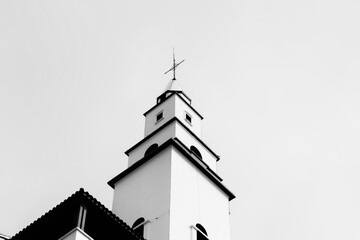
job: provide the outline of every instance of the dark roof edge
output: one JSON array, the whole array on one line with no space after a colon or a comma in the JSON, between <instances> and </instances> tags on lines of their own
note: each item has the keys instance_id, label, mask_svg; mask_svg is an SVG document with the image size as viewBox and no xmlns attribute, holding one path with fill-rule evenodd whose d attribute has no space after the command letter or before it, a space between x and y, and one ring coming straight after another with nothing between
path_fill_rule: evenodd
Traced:
<instances>
[{"instance_id":1,"label":"dark roof edge","mask_svg":"<svg viewBox=\"0 0 360 240\"><path fill-rule=\"evenodd\" d=\"M61 206L75 198L79 197L85 197L95 204L97 207L113 219L120 224L128 231L138 239L140 240L144 240L144 238L134 233L129 225L128 225L117 216L94 197L83 189L84 188L80 188L80 189L61 202L51 209L38 218L27 226L25 227L9 239L13 239L19 235L34 224L35 224L40 221L47 216L55 211Z\"/></svg>"},{"instance_id":2,"label":"dark roof edge","mask_svg":"<svg viewBox=\"0 0 360 240\"><path fill-rule=\"evenodd\" d=\"M157 102L161 99L164 94L166 98L166 94L169 93L170 93L170 94L174 92L184 95L188 100L191 105L192 100L181 90L174 90L176 91L172 90L166 90L166 91L162 93L158 98L157 96Z\"/></svg>"},{"instance_id":3,"label":"dark roof edge","mask_svg":"<svg viewBox=\"0 0 360 240\"><path fill-rule=\"evenodd\" d=\"M177 122L179 122L181 126L185 128L192 136L196 138L197 142L198 141L216 158L216 161L219 161L220 160L220 156L218 155L209 147L195 134L182 122L178 119L176 117Z\"/></svg>"},{"instance_id":4,"label":"dark roof edge","mask_svg":"<svg viewBox=\"0 0 360 240\"><path fill-rule=\"evenodd\" d=\"M216 161L219 161L220 159L219 155L218 155L209 147L195 134L183 123L176 117L174 117L167 122L154 131L144 138L137 143L125 152L125 153L128 157L128 154L141 144L149 139L157 133L169 125L174 121L175 121L179 122L182 127L183 127L198 141L216 158Z\"/></svg>"},{"instance_id":5,"label":"dark roof edge","mask_svg":"<svg viewBox=\"0 0 360 240\"><path fill-rule=\"evenodd\" d=\"M172 92L165 100L159 103L158 103L143 114L145 116L155 108L168 100L171 96L176 95L185 103L202 119L203 119L202 115L197 111L182 97L181 96L179 93L180 92Z\"/></svg>"},{"instance_id":6,"label":"dark roof edge","mask_svg":"<svg viewBox=\"0 0 360 240\"><path fill-rule=\"evenodd\" d=\"M200 158L196 155L194 153L194 155L196 159L197 160L202 164L200 165L204 165L204 166L207 170L211 172L212 175L216 178L218 179L216 180L222 181L223 179L215 172L209 167L207 163L206 163ZM185 144L181 142L181 140L176 137L173 139L179 143L185 150L186 148L186 151L190 153L192 152Z\"/></svg>"},{"instance_id":7,"label":"dark roof edge","mask_svg":"<svg viewBox=\"0 0 360 240\"><path fill-rule=\"evenodd\" d=\"M104 212L118 223L123 226L126 230L138 239L140 240L144 240L145 239L141 236L135 233L129 225L122 220L114 213L110 210L94 197L90 194L82 189L84 194L83 196L85 196L94 203Z\"/></svg>"},{"instance_id":8,"label":"dark roof edge","mask_svg":"<svg viewBox=\"0 0 360 240\"><path fill-rule=\"evenodd\" d=\"M159 128L152 132L141 140L134 145L132 147L125 151L125 154L128 156L131 151L133 151L133 150L144 142L151 138L153 136L160 131L165 128L173 122L177 120L177 119L178 118L174 117L168 121L161 126Z\"/></svg>"},{"instance_id":9,"label":"dark roof edge","mask_svg":"<svg viewBox=\"0 0 360 240\"><path fill-rule=\"evenodd\" d=\"M10 239L10 236L0 233L0 238L3 239Z\"/></svg>"},{"instance_id":10,"label":"dark roof edge","mask_svg":"<svg viewBox=\"0 0 360 240\"><path fill-rule=\"evenodd\" d=\"M181 141L176 138L171 138L161 145L155 150L148 155L144 157L119 174L109 181L108 180L108 185L113 188L115 187L115 183L117 182L135 170L153 157L160 152L165 149L169 146L173 146L183 154L192 163L212 181L216 185L226 194L228 195L230 201L235 198L235 195L223 185L217 177L216 173L210 171L202 166L202 164L193 156L189 152L183 145L179 143Z\"/></svg>"},{"instance_id":11,"label":"dark roof edge","mask_svg":"<svg viewBox=\"0 0 360 240\"><path fill-rule=\"evenodd\" d=\"M10 238L12 239L16 237L32 225L39 221L49 214L53 212L57 209L62 205L74 198L81 193L85 191L83 190L85 189L81 188L80 189L64 200L48 211L42 215L34 221L25 227L13 236Z\"/></svg>"}]
</instances>

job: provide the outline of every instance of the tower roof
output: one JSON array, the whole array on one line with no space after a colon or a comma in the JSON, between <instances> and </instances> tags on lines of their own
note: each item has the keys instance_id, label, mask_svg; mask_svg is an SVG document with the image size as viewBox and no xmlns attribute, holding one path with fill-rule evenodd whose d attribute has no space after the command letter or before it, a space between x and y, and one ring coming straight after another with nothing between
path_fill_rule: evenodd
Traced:
<instances>
[{"instance_id":1,"label":"tower roof","mask_svg":"<svg viewBox=\"0 0 360 240\"><path fill-rule=\"evenodd\" d=\"M182 90L178 81L174 78L171 80L170 80L165 89L164 92L171 91L182 92Z\"/></svg>"},{"instance_id":2,"label":"tower roof","mask_svg":"<svg viewBox=\"0 0 360 240\"><path fill-rule=\"evenodd\" d=\"M173 78L173 79L169 81L166 87L163 92L157 99L157 104L158 104L164 101L170 96L175 93L182 95L185 100L188 104L191 104L191 99L183 92L178 80L175 79L177 78Z\"/></svg>"}]
</instances>

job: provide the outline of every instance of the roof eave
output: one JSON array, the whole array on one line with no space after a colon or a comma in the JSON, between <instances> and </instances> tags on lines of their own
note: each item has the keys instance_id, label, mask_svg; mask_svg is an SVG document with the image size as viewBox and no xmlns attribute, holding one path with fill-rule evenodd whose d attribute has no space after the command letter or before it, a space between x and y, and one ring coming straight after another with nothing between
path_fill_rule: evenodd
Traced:
<instances>
[{"instance_id":1,"label":"roof eave","mask_svg":"<svg viewBox=\"0 0 360 240\"><path fill-rule=\"evenodd\" d=\"M109 181L108 180L108 185L114 189L117 182L135 170L167 147L172 146L176 147L181 153L201 171L216 185L228 196L230 201L236 197L231 191L227 189L215 175L217 174L205 168L200 164L198 160L194 159L194 157L180 144L180 140L171 138L161 145L158 148L148 155L144 157L116 176Z\"/></svg>"}]
</instances>

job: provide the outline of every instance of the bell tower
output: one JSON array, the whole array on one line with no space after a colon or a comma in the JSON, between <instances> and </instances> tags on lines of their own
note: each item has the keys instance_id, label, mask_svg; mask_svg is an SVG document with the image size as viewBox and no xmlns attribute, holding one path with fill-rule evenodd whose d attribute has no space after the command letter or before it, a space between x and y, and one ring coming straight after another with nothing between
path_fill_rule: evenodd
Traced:
<instances>
[{"instance_id":1,"label":"bell tower","mask_svg":"<svg viewBox=\"0 0 360 240\"><path fill-rule=\"evenodd\" d=\"M191 99L183 91L175 77L170 81L161 95L157 97L155 105L144 113L145 119L145 125L144 138L125 152L128 157L128 168L112 179L108 183L114 190L112 211L131 226L137 232L149 240L230 240L229 202L236 197L222 184L222 179L217 175L216 165L219 160L219 156L201 140L202 123L203 117L192 105ZM173 71L177 66L174 60Z\"/></svg>"}]
</instances>

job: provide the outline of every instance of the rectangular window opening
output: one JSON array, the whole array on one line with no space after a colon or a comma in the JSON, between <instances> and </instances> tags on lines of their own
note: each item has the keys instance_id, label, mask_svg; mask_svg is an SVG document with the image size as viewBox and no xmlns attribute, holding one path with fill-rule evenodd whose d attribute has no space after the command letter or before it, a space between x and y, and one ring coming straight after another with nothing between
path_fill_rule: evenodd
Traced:
<instances>
[{"instance_id":1,"label":"rectangular window opening","mask_svg":"<svg viewBox=\"0 0 360 240\"><path fill-rule=\"evenodd\" d=\"M187 112L185 117L186 121L189 121L187 122L191 123L192 118Z\"/></svg>"},{"instance_id":2,"label":"rectangular window opening","mask_svg":"<svg viewBox=\"0 0 360 240\"><path fill-rule=\"evenodd\" d=\"M159 120L163 119L163 111L159 113L156 115L156 122L161 121Z\"/></svg>"}]
</instances>

